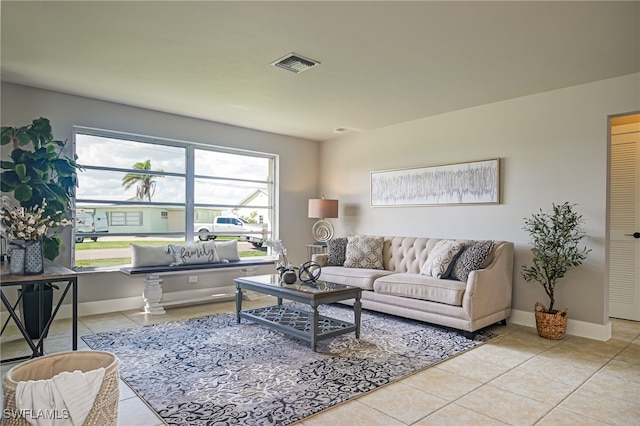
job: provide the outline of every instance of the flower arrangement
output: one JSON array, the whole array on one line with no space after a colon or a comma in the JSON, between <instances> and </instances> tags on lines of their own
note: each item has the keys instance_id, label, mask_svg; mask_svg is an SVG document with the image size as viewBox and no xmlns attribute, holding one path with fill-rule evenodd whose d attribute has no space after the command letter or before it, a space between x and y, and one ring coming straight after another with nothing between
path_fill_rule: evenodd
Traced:
<instances>
[{"instance_id":1,"label":"flower arrangement","mask_svg":"<svg viewBox=\"0 0 640 426\"><path fill-rule=\"evenodd\" d=\"M37 205L30 208L17 207L12 206L7 196L2 196L0 202L0 218L1 226L0 230L2 234L8 241L21 240L29 241L42 239L49 228L68 225L72 223L66 218L55 222L50 216L44 216L44 212L46 207L46 202L44 199L41 205ZM62 212L56 212L57 215Z\"/></svg>"},{"instance_id":2,"label":"flower arrangement","mask_svg":"<svg viewBox=\"0 0 640 426\"><path fill-rule=\"evenodd\" d=\"M287 254L287 250L284 246L281 240L266 240L263 245L263 246L271 248L273 253L278 255L279 258L282 257L282 260L279 261L276 266L276 270L277 270L282 274L287 271L295 271L297 268L293 266L288 260L286 256Z\"/></svg>"}]
</instances>

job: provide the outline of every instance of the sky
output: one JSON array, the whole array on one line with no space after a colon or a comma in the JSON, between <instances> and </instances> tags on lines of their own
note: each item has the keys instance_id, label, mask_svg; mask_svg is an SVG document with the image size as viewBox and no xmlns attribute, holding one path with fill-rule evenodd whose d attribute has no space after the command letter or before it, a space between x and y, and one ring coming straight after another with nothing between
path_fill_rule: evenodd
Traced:
<instances>
[{"instance_id":1,"label":"sky","mask_svg":"<svg viewBox=\"0 0 640 426\"><path fill-rule=\"evenodd\" d=\"M154 144L135 142L77 133L75 145L78 165L87 166L102 166L126 169L131 169L135 163L150 160L152 170L184 174L186 166L185 150L180 147L161 145L156 140ZM206 175L214 177L266 181L269 169L269 158L215 152L202 149L195 149L195 165L196 175ZM122 179L126 172L119 172L96 170L85 170L78 173L79 187L77 192L78 199L88 199L121 201L133 199L137 193L135 185L126 192L122 184ZM227 180L196 180L196 203L213 204L237 204L257 188L267 189L267 185L250 182L231 182ZM173 176L156 177L156 189L152 201L185 203L184 178Z\"/></svg>"}]
</instances>

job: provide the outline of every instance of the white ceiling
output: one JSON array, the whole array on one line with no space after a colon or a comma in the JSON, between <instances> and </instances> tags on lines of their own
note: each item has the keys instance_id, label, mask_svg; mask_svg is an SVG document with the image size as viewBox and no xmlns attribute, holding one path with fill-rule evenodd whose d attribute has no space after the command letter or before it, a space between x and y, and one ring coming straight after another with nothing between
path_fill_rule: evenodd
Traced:
<instances>
[{"instance_id":1,"label":"white ceiling","mask_svg":"<svg viewBox=\"0 0 640 426\"><path fill-rule=\"evenodd\" d=\"M1 2L1 80L314 140L334 138L333 128L342 127L357 132L529 94L640 72L640 1L530 2L335 1L181 2L146 1L136 2ZM269 64L292 51L319 61L320 65L297 75Z\"/></svg>"}]
</instances>

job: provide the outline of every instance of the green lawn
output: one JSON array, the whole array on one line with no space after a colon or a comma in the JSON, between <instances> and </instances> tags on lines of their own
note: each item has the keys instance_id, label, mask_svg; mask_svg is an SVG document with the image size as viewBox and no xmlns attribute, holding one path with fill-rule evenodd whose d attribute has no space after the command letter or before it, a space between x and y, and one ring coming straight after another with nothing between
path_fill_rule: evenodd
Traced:
<instances>
[{"instance_id":1,"label":"green lawn","mask_svg":"<svg viewBox=\"0 0 640 426\"><path fill-rule=\"evenodd\" d=\"M144 241L146 240L126 241L99 241L94 242L87 238L86 238L83 243L76 243L76 250L90 250L101 249L124 248L128 248L133 243L137 245L151 246L155 246L173 244L180 244L183 242L174 240L152 240ZM215 241L224 241L236 239L239 240L238 238L230 237L218 237Z\"/></svg>"}]
</instances>

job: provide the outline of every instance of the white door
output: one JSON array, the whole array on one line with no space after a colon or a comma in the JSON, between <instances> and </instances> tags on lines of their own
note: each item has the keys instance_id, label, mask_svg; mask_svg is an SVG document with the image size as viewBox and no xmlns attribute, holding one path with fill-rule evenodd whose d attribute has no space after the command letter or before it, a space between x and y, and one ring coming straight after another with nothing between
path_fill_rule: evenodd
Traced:
<instances>
[{"instance_id":1,"label":"white door","mask_svg":"<svg viewBox=\"0 0 640 426\"><path fill-rule=\"evenodd\" d=\"M640 321L640 114L611 118L611 137L610 204L609 308L610 317Z\"/></svg>"}]
</instances>

